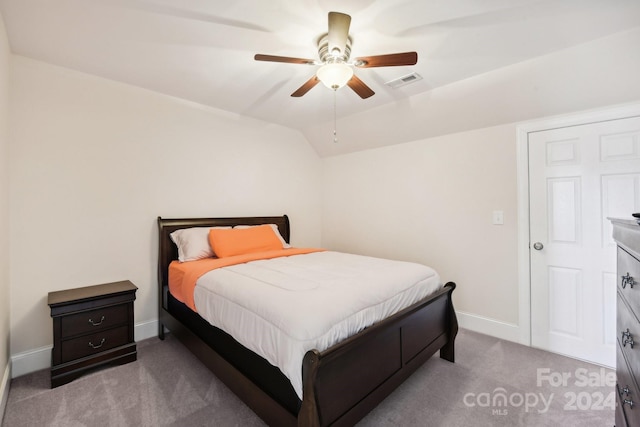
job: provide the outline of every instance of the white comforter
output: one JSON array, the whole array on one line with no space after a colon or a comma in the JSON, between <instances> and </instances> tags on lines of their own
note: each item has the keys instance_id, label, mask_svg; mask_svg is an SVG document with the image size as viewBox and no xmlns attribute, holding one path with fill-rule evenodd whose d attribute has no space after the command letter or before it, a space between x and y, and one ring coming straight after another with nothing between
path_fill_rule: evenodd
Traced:
<instances>
[{"instance_id":1,"label":"white comforter","mask_svg":"<svg viewBox=\"0 0 640 427\"><path fill-rule=\"evenodd\" d=\"M236 340L278 367L290 380L298 396L302 399L302 363L305 353L312 349L323 350L414 303L441 288L440 278L434 270L423 265L328 251L257 261L217 269L205 274L198 280L194 293L195 304L199 314L212 324L232 335Z\"/></svg>"}]
</instances>

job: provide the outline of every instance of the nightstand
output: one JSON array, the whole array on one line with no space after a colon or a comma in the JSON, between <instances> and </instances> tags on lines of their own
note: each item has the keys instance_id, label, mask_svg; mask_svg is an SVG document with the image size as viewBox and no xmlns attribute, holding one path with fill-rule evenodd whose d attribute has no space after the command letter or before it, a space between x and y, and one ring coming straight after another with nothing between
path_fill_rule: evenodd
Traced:
<instances>
[{"instance_id":1,"label":"nightstand","mask_svg":"<svg viewBox=\"0 0 640 427\"><path fill-rule=\"evenodd\" d=\"M48 293L48 302L53 320L53 339L51 381L52 388L65 384L80 376L88 370L105 365L118 365L136 361L137 351L134 339L134 304L136 288L129 280Z\"/></svg>"}]
</instances>

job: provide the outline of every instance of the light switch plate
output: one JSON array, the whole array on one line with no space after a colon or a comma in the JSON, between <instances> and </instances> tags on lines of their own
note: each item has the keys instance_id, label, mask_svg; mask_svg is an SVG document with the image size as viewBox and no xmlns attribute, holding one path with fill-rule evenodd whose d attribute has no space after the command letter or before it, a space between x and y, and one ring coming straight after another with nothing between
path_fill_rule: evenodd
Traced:
<instances>
[{"instance_id":1,"label":"light switch plate","mask_svg":"<svg viewBox=\"0 0 640 427\"><path fill-rule=\"evenodd\" d=\"M492 222L495 225L503 225L504 223L504 212L502 211L493 211Z\"/></svg>"}]
</instances>

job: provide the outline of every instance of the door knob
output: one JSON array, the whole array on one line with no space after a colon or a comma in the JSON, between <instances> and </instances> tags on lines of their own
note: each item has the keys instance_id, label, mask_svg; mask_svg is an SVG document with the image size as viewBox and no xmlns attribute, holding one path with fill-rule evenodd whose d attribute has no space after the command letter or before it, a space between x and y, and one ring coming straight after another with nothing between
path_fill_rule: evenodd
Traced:
<instances>
[{"instance_id":1,"label":"door knob","mask_svg":"<svg viewBox=\"0 0 640 427\"><path fill-rule=\"evenodd\" d=\"M541 242L537 242L533 244L533 248L536 250L542 250L544 246Z\"/></svg>"}]
</instances>

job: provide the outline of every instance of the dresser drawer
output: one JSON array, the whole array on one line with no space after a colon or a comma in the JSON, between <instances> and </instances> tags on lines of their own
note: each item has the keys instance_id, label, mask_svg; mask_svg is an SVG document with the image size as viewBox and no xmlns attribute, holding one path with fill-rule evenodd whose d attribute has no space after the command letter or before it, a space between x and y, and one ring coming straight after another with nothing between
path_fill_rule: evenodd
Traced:
<instances>
[{"instance_id":1,"label":"dresser drawer","mask_svg":"<svg viewBox=\"0 0 640 427\"><path fill-rule=\"evenodd\" d=\"M128 320L128 308L126 304L96 309L62 317L61 320L61 334L62 338L66 338L85 333L96 332L122 324L126 324Z\"/></svg>"},{"instance_id":2,"label":"dresser drawer","mask_svg":"<svg viewBox=\"0 0 640 427\"><path fill-rule=\"evenodd\" d=\"M628 306L624 298L618 292L617 305L617 338L619 347L624 356L627 361L633 375L636 376L640 374L640 324L638 319ZM640 398L638 403L640 404Z\"/></svg>"},{"instance_id":3,"label":"dresser drawer","mask_svg":"<svg viewBox=\"0 0 640 427\"><path fill-rule=\"evenodd\" d=\"M61 346L61 359L62 363L68 362L77 359L99 353L106 350L127 344L129 341L129 326L126 325L116 328L105 330L92 334L85 335L80 337L62 341Z\"/></svg>"},{"instance_id":4,"label":"dresser drawer","mask_svg":"<svg viewBox=\"0 0 640 427\"><path fill-rule=\"evenodd\" d=\"M617 356L617 382L616 387L618 407L618 412L621 408L629 426L640 426L640 396L638 393L637 385L629 370L629 368L621 352L618 349Z\"/></svg>"},{"instance_id":5,"label":"dresser drawer","mask_svg":"<svg viewBox=\"0 0 640 427\"><path fill-rule=\"evenodd\" d=\"M620 247L618 247L617 264L618 262L618 279L617 277L618 290L625 298L636 313L636 314L640 314L640 261Z\"/></svg>"}]
</instances>

